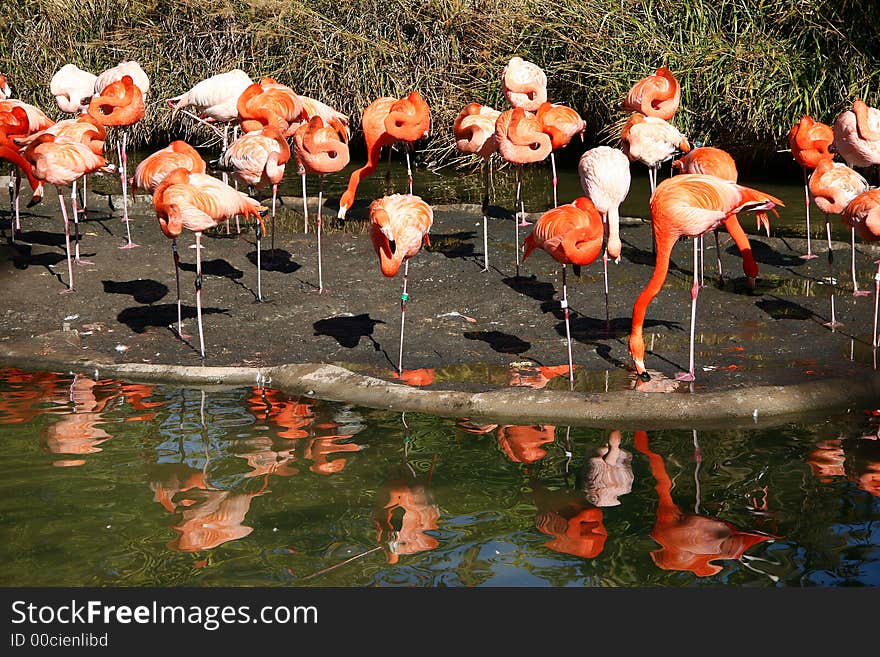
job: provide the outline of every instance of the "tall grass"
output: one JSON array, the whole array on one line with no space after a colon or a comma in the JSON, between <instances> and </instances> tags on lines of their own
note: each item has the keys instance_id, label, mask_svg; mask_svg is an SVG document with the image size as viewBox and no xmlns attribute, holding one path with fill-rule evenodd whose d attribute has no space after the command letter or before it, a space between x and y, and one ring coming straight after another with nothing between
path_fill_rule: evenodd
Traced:
<instances>
[{"instance_id":1,"label":"tall grass","mask_svg":"<svg viewBox=\"0 0 880 657\"><path fill-rule=\"evenodd\" d=\"M212 74L240 66L255 79L268 75L351 115L356 127L364 107L376 97L420 90L432 108L433 130L428 144L420 150L423 164L433 168L465 161L454 150L449 130L457 111L471 100L504 108L499 75L510 57L517 54L542 66L548 75L550 100L574 106L588 122L588 143L617 143L623 115L616 107L632 83L665 63L682 83L682 107L673 121L695 140L728 148L740 161L770 161L792 125L803 113L828 122L857 96L877 106L880 67L880 4L850 0L721 0L686 2L679 0L364 0L360 2L269 0L18 0L0 4L0 71L9 74L17 96L57 113L47 85L54 71L69 61L96 73L125 59L137 59L151 78L151 104L133 136L136 143L159 143L172 137L194 138L204 130L172 116L161 102Z\"/></svg>"}]
</instances>

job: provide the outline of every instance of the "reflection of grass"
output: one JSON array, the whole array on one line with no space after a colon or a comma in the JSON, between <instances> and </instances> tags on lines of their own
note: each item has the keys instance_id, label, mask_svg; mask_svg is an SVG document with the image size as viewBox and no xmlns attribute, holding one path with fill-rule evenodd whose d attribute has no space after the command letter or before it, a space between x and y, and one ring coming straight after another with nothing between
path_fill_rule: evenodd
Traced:
<instances>
[{"instance_id":1,"label":"reflection of grass","mask_svg":"<svg viewBox=\"0 0 880 657\"><path fill-rule=\"evenodd\" d=\"M802 3L597 0L565 0L550 4L536 0L470 3L448 0L343 3L222 0L207 5L184 0L169 2L127 2L124 11L108 0L72 4L53 0L23 0L0 5L0 22L6 29L0 44L0 69L10 75L16 95L48 108L54 107L47 82L62 64L73 61L96 73L126 58L139 60L152 80L146 118L133 128L133 143L168 141L171 134L202 143L217 139L190 121L172 117L161 101L218 72L240 66L254 78L271 76L350 114L357 127L362 109L379 95L400 96L417 87L432 107L432 135L416 157L428 168L469 161L456 153L448 131L457 112L471 100L505 108L500 85L501 69L515 53L541 65L548 75L550 99L574 106L588 120L588 141L598 138L615 143L623 115L615 108L633 82L666 63L683 83L682 108L675 121L695 139L728 147L741 158L772 160L789 127L805 112L827 122L857 95L877 105L876 89L880 71L874 27L879 19L877 4L820 0Z\"/></svg>"}]
</instances>

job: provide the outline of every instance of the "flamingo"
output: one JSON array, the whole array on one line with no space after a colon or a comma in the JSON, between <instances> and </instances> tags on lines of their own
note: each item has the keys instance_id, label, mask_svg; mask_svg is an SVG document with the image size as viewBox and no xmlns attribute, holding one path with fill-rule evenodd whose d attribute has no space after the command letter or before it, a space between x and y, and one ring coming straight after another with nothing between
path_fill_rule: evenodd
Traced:
<instances>
[{"instance_id":1,"label":"flamingo","mask_svg":"<svg viewBox=\"0 0 880 657\"><path fill-rule=\"evenodd\" d=\"M364 111L362 117L362 128L367 148L367 164L351 173L346 191L341 196L337 219L344 219L348 209L353 205L357 189L361 180L374 172L380 160L382 146L391 146L399 141L405 142L409 188L411 196L413 184L408 147L417 140L428 136L430 128L430 109L418 91L412 91L408 96L398 99L387 97L381 97L373 101Z\"/></svg>"},{"instance_id":2,"label":"flamingo","mask_svg":"<svg viewBox=\"0 0 880 657\"><path fill-rule=\"evenodd\" d=\"M880 164L880 110L868 106L863 100L855 100L851 109L841 112L834 121L832 128L834 138L833 145L836 151L850 167L865 167Z\"/></svg>"},{"instance_id":3,"label":"flamingo","mask_svg":"<svg viewBox=\"0 0 880 657\"><path fill-rule=\"evenodd\" d=\"M199 82L184 93L165 100L166 104L175 112L182 111L205 124L220 123L224 124L224 151L227 147L228 125L239 120L238 101L243 92L254 83L248 74L237 68L217 74ZM194 113L187 111L190 107Z\"/></svg>"},{"instance_id":4,"label":"flamingo","mask_svg":"<svg viewBox=\"0 0 880 657\"><path fill-rule=\"evenodd\" d=\"M64 119L43 130L25 137L15 138L14 142L21 147L25 147L43 134L50 134L82 143L87 146L94 154L103 157L106 134L105 128L88 114L82 114L74 119ZM92 264L81 259L79 251L79 215L87 216L87 197L85 193L86 176L83 176L83 204L81 208L77 208L77 185L79 181L74 181L71 187L71 201L75 232L74 248L75 256L74 261L79 264Z\"/></svg>"},{"instance_id":5,"label":"flamingo","mask_svg":"<svg viewBox=\"0 0 880 657\"><path fill-rule=\"evenodd\" d=\"M237 100L238 119L244 132L249 132L273 125L281 130L285 138L291 137L302 114L302 103L297 94L289 86L279 83L272 78L264 77L257 83L252 84L243 90Z\"/></svg>"},{"instance_id":6,"label":"flamingo","mask_svg":"<svg viewBox=\"0 0 880 657\"><path fill-rule=\"evenodd\" d=\"M591 200L585 197L579 197L573 203L557 207L544 213L536 223L531 234L525 238L523 262L535 248L543 249L561 265L563 296L561 302L565 320L568 351L569 375L570 388L573 389L574 383L569 312L566 283L566 265L571 264L575 266L588 265L597 258L602 248L604 231L601 215Z\"/></svg>"},{"instance_id":7,"label":"flamingo","mask_svg":"<svg viewBox=\"0 0 880 657\"><path fill-rule=\"evenodd\" d=\"M819 162L809 179L809 187L817 207L825 213L828 245L828 260L831 277L831 321L825 324L833 329L841 324L836 321L834 306L834 285L833 256L830 225L828 214L842 214L850 201L860 194L868 190L869 186L865 178L844 163L836 163L828 158ZM851 227L851 269L853 285L853 296L864 296L871 293L866 290L859 290L856 278L855 230Z\"/></svg>"},{"instance_id":8,"label":"flamingo","mask_svg":"<svg viewBox=\"0 0 880 657\"><path fill-rule=\"evenodd\" d=\"M15 137L27 136L29 125L28 118L24 109L20 107L15 107L8 111L0 111L0 160L9 161L15 168L15 183L11 178L9 183L10 199L15 215L15 221L11 223L12 238L14 242L15 230L21 230L19 205L20 172L24 173L28 180L33 192L32 200L29 205L34 205L42 200L43 188L41 181L33 176L31 164L21 154L19 145L15 141Z\"/></svg>"},{"instance_id":9,"label":"flamingo","mask_svg":"<svg viewBox=\"0 0 880 657\"><path fill-rule=\"evenodd\" d=\"M552 151L552 141L550 136L542 130L542 125L535 115L521 108L514 108L501 113L496 121L495 130L495 138L498 144L498 152L505 161L517 165L517 180L514 215L515 230L516 272L519 276L520 257L519 246L519 227L528 225L521 199L522 183L522 165L544 160Z\"/></svg>"},{"instance_id":10,"label":"flamingo","mask_svg":"<svg viewBox=\"0 0 880 657\"><path fill-rule=\"evenodd\" d=\"M784 205L779 199L759 191L704 174L682 174L662 181L651 199L651 218L656 250L656 260L652 277L637 298L634 305L629 347L639 378L643 381L650 381L650 376L644 366L645 347L642 333L643 323L648 305L662 288L667 275L672 248L681 236L697 237L716 227L723 222L730 231L731 216L744 211L756 211L759 223L768 224L766 211ZM697 244L694 240L694 283L691 290L690 366L688 373L681 373L675 377L682 381L694 381L694 341L696 302L699 290L697 279Z\"/></svg>"},{"instance_id":11,"label":"flamingo","mask_svg":"<svg viewBox=\"0 0 880 657\"><path fill-rule=\"evenodd\" d=\"M722 567L712 562L723 559L739 559L747 549L761 542L772 540L773 536L753 531L741 530L729 522L699 514L683 512L672 498L673 480L667 473L662 456L650 450L647 433L643 431L636 431L634 437L634 447L648 458L651 472L656 482L655 489L658 495L656 519L650 536L662 546L650 554L656 565L665 570L689 571L700 577L715 575L722 571Z\"/></svg>"},{"instance_id":12,"label":"flamingo","mask_svg":"<svg viewBox=\"0 0 880 657\"><path fill-rule=\"evenodd\" d=\"M280 129L275 125L270 125L260 130L246 132L233 142L224 153L220 160L220 167L225 170L232 171L234 176L252 189L261 187L267 184L271 185L272 191L271 221L272 231L272 252L274 252L275 213L278 185L283 178L285 167L290 158L290 148ZM257 298L262 302L260 264L261 242L261 227L259 223L256 227L258 287Z\"/></svg>"},{"instance_id":13,"label":"flamingo","mask_svg":"<svg viewBox=\"0 0 880 657\"><path fill-rule=\"evenodd\" d=\"M419 252L422 244L430 245L429 232L433 222L433 210L424 200L411 194L393 194L373 201L370 206L370 235L373 246L379 258L381 273L387 277L395 277L402 263L404 267L403 286L401 297L401 324L399 357L397 374L401 377L403 370L402 363L406 306L409 296L407 292L408 263L410 258Z\"/></svg>"},{"instance_id":14,"label":"flamingo","mask_svg":"<svg viewBox=\"0 0 880 657\"><path fill-rule=\"evenodd\" d=\"M192 173L206 173L206 163L197 151L185 141L177 140L172 142L166 147L155 152L143 159L138 166L131 181L133 196L139 190L143 190L152 195L158 186L169 173L179 168L183 168ZM179 333L182 338L182 317L179 268L179 258L176 237L172 242L172 249L175 267L177 296L178 323Z\"/></svg>"},{"instance_id":15,"label":"flamingo","mask_svg":"<svg viewBox=\"0 0 880 657\"><path fill-rule=\"evenodd\" d=\"M76 64L68 63L61 67L53 76L50 81L50 93L54 96L61 113L80 114L87 112L89 102L95 91L96 75L79 68Z\"/></svg>"},{"instance_id":16,"label":"flamingo","mask_svg":"<svg viewBox=\"0 0 880 657\"><path fill-rule=\"evenodd\" d=\"M500 112L490 107L474 102L464 107L456 118L452 128L458 150L464 153L473 153L482 158L484 173L484 193L482 201L482 212L484 259L484 266L482 271L488 272L488 217L489 191L491 172L491 156L497 152L498 144L495 134L495 125Z\"/></svg>"},{"instance_id":17,"label":"flamingo","mask_svg":"<svg viewBox=\"0 0 880 657\"><path fill-rule=\"evenodd\" d=\"M547 100L547 78L545 72L537 65L515 55L508 63L502 71L502 90L512 108L521 108L527 111L534 112Z\"/></svg>"},{"instance_id":18,"label":"flamingo","mask_svg":"<svg viewBox=\"0 0 880 657\"><path fill-rule=\"evenodd\" d=\"M96 93L89 103L88 114L103 125L123 128L121 142L117 142L117 151L123 196L123 221L126 227L127 243L119 248L129 249L138 246L131 241L128 212L127 147L128 127L143 119L145 111L146 90L138 86L131 75L125 74L118 79L101 86L110 77L106 71L96 80Z\"/></svg>"},{"instance_id":19,"label":"flamingo","mask_svg":"<svg viewBox=\"0 0 880 657\"><path fill-rule=\"evenodd\" d=\"M804 178L806 224L807 253L799 257L806 259L811 259L816 257L811 251L809 177L808 170L815 169L819 162L826 159L831 160L833 156L829 149L834 140L834 134L831 127L823 123L815 121L810 116L803 116L798 123L793 126L787 135L792 154L796 162L802 167Z\"/></svg>"},{"instance_id":20,"label":"flamingo","mask_svg":"<svg viewBox=\"0 0 880 657\"><path fill-rule=\"evenodd\" d=\"M321 116L316 115L307 123L299 127L294 134L294 150L298 161L306 173L317 174L319 178L319 186L317 224L316 228L317 238L319 293L323 292L322 258L321 251L323 190L324 175L341 171L350 161L347 129L341 121L333 117L327 125Z\"/></svg>"},{"instance_id":21,"label":"flamingo","mask_svg":"<svg viewBox=\"0 0 880 657\"><path fill-rule=\"evenodd\" d=\"M842 219L862 239L869 242L875 242L880 240L880 189L871 189L860 194L847 205L842 214ZM872 344L875 348L880 345L878 341L878 306L880 306L880 259L874 263L878 265L878 271L875 277L875 313Z\"/></svg>"},{"instance_id":22,"label":"flamingo","mask_svg":"<svg viewBox=\"0 0 880 657\"><path fill-rule=\"evenodd\" d=\"M723 149L712 147L698 147L689 152L683 157L673 162L673 168L677 169L684 173L713 175L724 180L736 183L738 179L738 172L734 159ZM747 235L743 230L736 216L732 216L725 226L739 249L743 260L743 269L749 289L754 289L758 268L753 256ZM718 237L718 227L712 231L715 237L717 262L719 275L723 283L723 270L720 256L721 252ZM702 236L700 236L700 249L702 255ZM701 280L702 278L702 257L701 259Z\"/></svg>"},{"instance_id":23,"label":"flamingo","mask_svg":"<svg viewBox=\"0 0 880 657\"><path fill-rule=\"evenodd\" d=\"M599 146L585 152L580 158L578 168L581 185L585 194L592 202L601 215L607 240L606 247L602 257L603 261L606 320L606 326L610 324L609 309L609 294L607 262L609 257L619 260L622 245L619 236L619 207L628 195L631 179L629 159L620 150L606 146Z\"/></svg>"},{"instance_id":24,"label":"flamingo","mask_svg":"<svg viewBox=\"0 0 880 657\"><path fill-rule=\"evenodd\" d=\"M546 101L537 110L536 117L542 126L542 130L551 137L551 150L550 154L552 173L553 195L554 208L558 205L557 198L557 178L554 152L568 145L575 135L580 135L582 142L586 127L586 123L574 109L561 104L552 104Z\"/></svg>"},{"instance_id":25,"label":"flamingo","mask_svg":"<svg viewBox=\"0 0 880 657\"><path fill-rule=\"evenodd\" d=\"M221 221L238 214L252 216L262 225L261 213L268 210L256 201L225 183L206 174L192 173L183 167L169 172L155 190L153 197L153 203L162 232L175 243L184 228L194 232L196 243L196 277L195 282L201 359L205 358L201 308L202 273L201 266L201 235L204 230L214 227ZM178 323L178 334L183 339L182 326ZM176 269L178 263L175 256Z\"/></svg>"},{"instance_id":26,"label":"flamingo","mask_svg":"<svg viewBox=\"0 0 880 657\"><path fill-rule=\"evenodd\" d=\"M623 153L632 161L640 161L649 168L649 178L652 196L657 186L657 175L661 163L671 158L677 150L686 153L690 150L690 145L687 140L678 129L660 117L646 116L639 113L633 113L623 128L621 136Z\"/></svg>"},{"instance_id":27,"label":"flamingo","mask_svg":"<svg viewBox=\"0 0 880 657\"><path fill-rule=\"evenodd\" d=\"M621 105L621 109L640 113L645 116L656 117L669 122L679 107L681 91L680 84L671 71L666 66L661 66L652 74L636 82L630 90Z\"/></svg>"},{"instance_id":28,"label":"flamingo","mask_svg":"<svg viewBox=\"0 0 880 657\"><path fill-rule=\"evenodd\" d=\"M69 222L63 195L62 188L69 186L88 173L107 167L108 163L103 156L95 154L87 145L64 137L57 137L51 134L43 134L28 145L23 154L25 158L32 164L34 177L54 185L58 193L65 229L65 240L68 270L68 288L62 292L74 292L74 283L71 256Z\"/></svg>"}]
</instances>

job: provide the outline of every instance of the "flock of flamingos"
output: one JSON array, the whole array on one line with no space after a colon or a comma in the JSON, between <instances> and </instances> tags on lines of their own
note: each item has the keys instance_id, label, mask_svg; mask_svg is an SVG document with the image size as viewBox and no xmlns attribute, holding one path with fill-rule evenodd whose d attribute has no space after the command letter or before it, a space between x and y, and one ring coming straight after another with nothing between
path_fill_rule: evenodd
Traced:
<instances>
[{"instance_id":1,"label":"flock of flamingos","mask_svg":"<svg viewBox=\"0 0 880 657\"><path fill-rule=\"evenodd\" d=\"M97 76L68 63L51 78L50 89L61 111L76 116L55 122L36 106L12 98L6 78L0 74L0 157L15 166L13 238L21 228L18 192L23 175L33 189L32 205L42 199L44 182L56 186L64 220L69 292L74 290L72 260L79 260L79 217L87 208L77 206L77 184L81 181L85 200L86 173L120 173L128 248L134 247L128 227L128 186L151 194L160 229L171 240L177 278L178 332L182 336L178 243L184 227L195 234L197 315L201 357L205 354L201 310L201 232L233 219L253 219L257 245L257 295L261 299L259 246L266 229L262 217L271 212L273 249L276 193L292 154L303 182L303 210L308 231L305 175L320 176L316 226L319 290L323 290L321 259L323 176L341 171L349 164L349 117L268 77L255 82L239 68L213 76L166 102L173 112L187 113L223 138L223 150L215 165L223 180L207 174L208 164L190 144L177 140L141 161L130 181L127 172L127 129L143 118L150 80L137 61L125 61ZM753 287L758 270L737 214L752 211L769 232L768 212L783 204L771 195L738 184L735 160L719 147L693 147L671 121L679 106L681 86L669 69L662 67L634 84L619 107L632 113L621 132L621 149L598 145L580 157L579 170L584 196L558 206L554 153L586 130L584 121L573 108L547 101L547 77L538 65L513 56L501 74L502 87L510 108L500 111L473 102L461 110L452 129L458 150L482 157L487 175L492 154L517 167L515 230L517 268L538 247L561 263L563 308L568 339L569 381L574 386L565 266L578 268L603 258L607 315L608 291L607 261L620 258L619 207L629 193L631 161L647 165L651 187L650 213L656 259L653 275L634 303L629 348L638 376L647 381L642 330L647 308L665 283L673 244L681 237L695 238L689 371L676 375L677 380L694 381L694 342L698 253L703 235L723 225L740 250L748 283ZM809 222L810 198L825 213L830 252L829 214L838 214L855 235L866 241L880 240L880 196L854 168L880 164L880 112L858 99L829 126L804 115L788 134L792 156L804 169L808 259L812 257ZM430 109L417 90L402 98L380 97L364 109L361 126L367 149L367 164L353 171L339 203L338 218L343 218L354 203L360 181L378 167L383 147L403 146L410 180L408 193L387 195L370 204L370 236L384 276L394 277L403 264L399 373L402 369L408 262L428 240L434 214L430 205L413 193L409 149L430 131ZM549 158L553 169L554 207L541 215L520 245L520 228L528 226L521 198L522 166ZM271 209L236 188L239 181L252 190L268 186L272 189ZM120 131L115 165L103 156L107 129ZM672 165L682 173L656 183L659 166L683 153ZM75 238L71 254L70 223L63 190L69 187ZM880 294L879 268L875 296L874 343L877 347L877 298ZM484 196L484 271L489 268ZM853 264L854 295L869 294L857 289Z\"/></svg>"}]
</instances>

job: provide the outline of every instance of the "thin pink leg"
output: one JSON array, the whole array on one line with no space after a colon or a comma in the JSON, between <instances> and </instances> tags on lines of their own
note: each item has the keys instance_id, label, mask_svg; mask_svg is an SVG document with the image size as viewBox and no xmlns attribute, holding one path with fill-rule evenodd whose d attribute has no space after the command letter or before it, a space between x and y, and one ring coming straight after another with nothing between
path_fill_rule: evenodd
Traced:
<instances>
[{"instance_id":1,"label":"thin pink leg","mask_svg":"<svg viewBox=\"0 0 880 657\"><path fill-rule=\"evenodd\" d=\"M182 332L182 311L180 285L180 270L177 240L176 238L172 240L172 250L175 269L176 281L177 303L178 327L178 335L181 339L186 340L192 337Z\"/></svg>"},{"instance_id":2,"label":"thin pink leg","mask_svg":"<svg viewBox=\"0 0 880 657\"><path fill-rule=\"evenodd\" d=\"M122 132L122 139L120 153L121 180L123 196L123 209L124 213L123 220L125 223L127 235L127 244L118 248L125 249L129 249L139 247L131 240L130 227L130 220L128 214L127 173L127 154L126 150L127 138L127 129Z\"/></svg>"},{"instance_id":3,"label":"thin pink leg","mask_svg":"<svg viewBox=\"0 0 880 657\"><path fill-rule=\"evenodd\" d=\"M675 379L678 381L690 382L695 380L695 360L694 356L695 346L695 332L696 310L697 300L700 288L698 278L698 272L699 246L696 238L692 238L693 242L693 256L694 278L691 293L692 301L690 331L690 342L689 371L676 374Z\"/></svg>"},{"instance_id":4,"label":"thin pink leg","mask_svg":"<svg viewBox=\"0 0 880 657\"><path fill-rule=\"evenodd\" d=\"M86 260L80 258L80 251L79 244L80 240L79 223L79 215L77 195L77 181L74 181L71 189L71 202L74 227L74 233L75 237L74 242L75 263L82 266L94 264L90 261Z\"/></svg>"},{"instance_id":5,"label":"thin pink leg","mask_svg":"<svg viewBox=\"0 0 880 657\"><path fill-rule=\"evenodd\" d=\"M872 343L875 348L878 346L878 306L880 306L880 259L875 263L878 264L878 270L875 276L875 312L873 330L873 341Z\"/></svg>"},{"instance_id":6,"label":"thin pink leg","mask_svg":"<svg viewBox=\"0 0 880 657\"><path fill-rule=\"evenodd\" d=\"M810 196L808 180L808 175L806 167L802 167L804 178L805 204L806 226L807 253L799 257L803 259L810 259L818 257L811 252L811 239L810 216Z\"/></svg>"},{"instance_id":7,"label":"thin pink leg","mask_svg":"<svg viewBox=\"0 0 880 657\"><path fill-rule=\"evenodd\" d=\"M825 217L826 223L826 231L828 247L829 282L830 290L830 305L831 317L830 321L823 324L824 326L829 327L833 331L838 327L843 325L836 320L835 303L835 290L836 284L833 260L833 251L831 237L831 231L830 222L826 213Z\"/></svg>"},{"instance_id":8,"label":"thin pink leg","mask_svg":"<svg viewBox=\"0 0 880 657\"><path fill-rule=\"evenodd\" d=\"M195 233L196 245L196 253L197 267L195 285L196 289L197 321L199 333L200 353L202 360L205 356L202 317L201 291L202 289L202 275L201 258L200 254L201 248L200 239L201 235L200 231Z\"/></svg>"},{"instance_id":9,"label":"thin pink leg","mask_svg":"<svg viewBox=\"0 0 880 657\"><path fill-rule=\"evenodd\" d=\"M69 293L74 291L74 283L72 262L71 255L70 238L69 223L64 196L60 188L57 189L63 217L65 230L65 240L67 260L69 281L67 289L62 291L61 293Z\"/></svg>"},{"instance_id":10,"label":"thin pink leg","mask_svg":"<svg viewBox=\"0 0 880 657\"><path fill-rule=\"evenodd\" d=\"M563 310L566 330L567 345L569 372L569 380L570 390L574 390L573 362L571 341L570 322L570 313L567 298L566 271L566 265L562 263L562 285L563 297L561 302L561 306Z\"/></svg>"},{"instance_id":11,"label":"thin pink leg","mask_svg":"<svg viewBox=\"0 0 880 657\"><path fill-rule=\"evenodd\" d=\"M859 290L858 288L856 276L856 260L855 237L855 228L851 228L851 272L853 284L853 296L866 296L870 295L870 290Z\"/></svg>"},{"instance_id":12,"label":"thin pink leg","mask_svg":"<svg viewBox=\"0 0 880 657\"><path fill-rule=\"evenodd\" d=\"M317 238L318 268L319 286L319 293L324 292L322 270L322 250L321 246L322 224L322 212L323 190L323 173L319 177L318 211L316 228Z\"/></svg>"},{"instance_id":13,"label":"thin pink leg","mask_svg":"<svg viewBox=\"0 0 880 657\"><path fill-rule=\"evenodd\" d=\"M404 262L403 287L401 295L401 316L400 339L399 351L398 370L398 376L401 377L403 369L402 365L404 338L404 332L406 307L409 296L407 292L408 268L408 258Z\"/></svg>"},{"instance_id":14,"label":"thin pink leg","mask_svg":"<svg viewBox=\"0 0 880 657\"><path fill-rule=\"evenodd\" d=\"M552 179L553 193L553 202L554 208L558 207L557 196L557 188L558 180L556 167L555 160L555 154L551 151L550 157L551 159Z\"/></svg>"}]
</instances>

